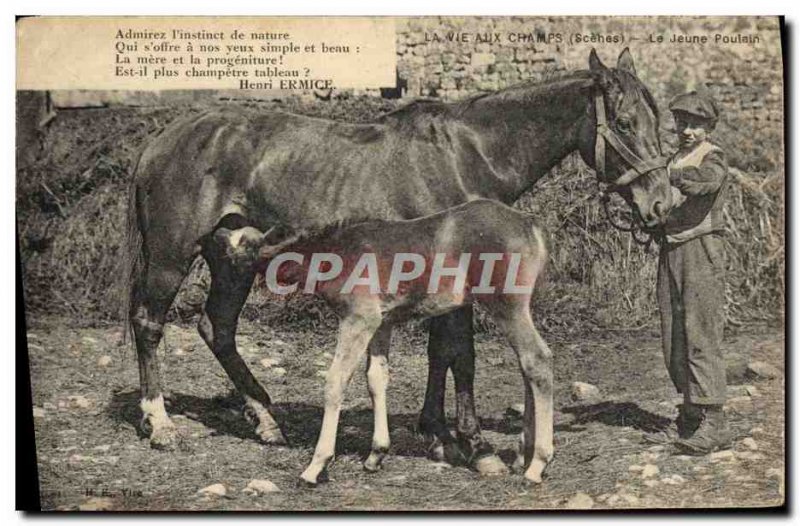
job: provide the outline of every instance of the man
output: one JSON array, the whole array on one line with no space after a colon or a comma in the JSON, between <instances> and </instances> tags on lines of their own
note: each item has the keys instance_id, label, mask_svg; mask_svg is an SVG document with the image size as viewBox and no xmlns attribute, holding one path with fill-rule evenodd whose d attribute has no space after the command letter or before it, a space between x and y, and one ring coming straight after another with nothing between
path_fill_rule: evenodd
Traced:
<instances>
[{"instance_id":1,"label":"man","mask_svg":"<svg viewBox=\"0 0 800 526\"><path fill-rule=\"evenodd\" d=\"M672 444L685 454L704 455L730 446L731 437L723 411L726 394L726 367L721 351L725 298L724 272L725 268L723 237L724 223L722 210L728 175L723 151L707 139L719 119L719 110L711 99L694 91L674 98L669 107L674 117L680 146L669 163L670 181L673 187L673 208L666 222L659 260L657 294L661 317L662 341L666 364L673 383L684 398L677 420L665 430L644 436L646 442Z\"/></svg>"}]
</instances>

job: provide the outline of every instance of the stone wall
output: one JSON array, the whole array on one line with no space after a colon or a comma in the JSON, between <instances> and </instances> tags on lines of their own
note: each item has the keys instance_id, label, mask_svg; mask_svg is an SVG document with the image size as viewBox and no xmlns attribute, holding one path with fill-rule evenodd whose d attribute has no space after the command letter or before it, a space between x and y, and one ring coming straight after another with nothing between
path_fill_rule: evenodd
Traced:
<instances>
[{"instance_id":1,"label":"stone wall","mask_svg":"<svg viewBox=\"0 0 800 526\"><path fill-rule=\"evenodd\" d=\"M664 113L671 98L688 90L705 90L719 102L723 112L719 130L723 141L738 149L742 142L749 154L743 168L768 169L782 163L783 103L783 78L779 21L775 18L729 17L725 18L679 17L422 17L397 20L398 76L409 97L421 96L458 99L479 91L499 89L528 78L543 78L555 71L587 68L590 50L594 47L606 65L613 66L619 53L628 46L634 57L638 75L650 89ZM652 43L650 37L662 35L667 41L672 34L708 36L711 41L705 44ZM757 35L758 43L714 43L715 33L730 37ZM447 36L468 34L468 42L449 41ZM594 39L589 42L576 42L575 34ZM666 117L664 126L671 127L671 120ZM491 38L478 37L497 34Z\"/></svg>"}]
</instances>

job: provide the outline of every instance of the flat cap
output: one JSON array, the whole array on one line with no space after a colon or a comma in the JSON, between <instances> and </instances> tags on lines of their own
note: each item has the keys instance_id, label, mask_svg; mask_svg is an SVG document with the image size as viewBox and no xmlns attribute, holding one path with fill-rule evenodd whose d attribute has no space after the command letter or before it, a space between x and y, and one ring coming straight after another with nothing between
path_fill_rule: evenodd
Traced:
<instances>
[{"instance_id":1,"label":"flat cap","mask_svg":"<svg viewBox=\"0 0 800 526\"><path fill-rule=\"evenodd\" d=\"M715 121L719 118L719 111L714 101L709 97L699 94L695 90L674 98L670 103L669 108L671 112L682 112L710 120Z\"/></svg>"}]
</instances>

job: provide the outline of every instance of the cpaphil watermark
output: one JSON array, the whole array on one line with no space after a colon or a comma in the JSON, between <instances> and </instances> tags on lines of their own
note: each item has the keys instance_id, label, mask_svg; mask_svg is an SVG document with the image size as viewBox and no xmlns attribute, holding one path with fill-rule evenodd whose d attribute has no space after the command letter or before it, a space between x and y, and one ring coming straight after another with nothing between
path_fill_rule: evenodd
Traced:
<instances>
[{"instance_id":1,"label":"cpaphil watermark","mask_svg":"<svg viewBox=\"0 0 800 526\"><path fill-rule=\"evenodd\" d=\"M269 259L263 271L263 283L273 294L284 295L300 292L307 294L317 294L321 288L334 289L341 294L379 294L400 295L412 293L436 294L441 293L468 293L472 295L517 294L532 294L534 281L519 273L523 257L521 253L509 253L491 252L450 254L442 252L426 255L418 253L402 252L391 254L379 254L372 252L342 255L332 252L314 252L306 254L291 251L280 253Z\"/></svg>"}]
</instances>

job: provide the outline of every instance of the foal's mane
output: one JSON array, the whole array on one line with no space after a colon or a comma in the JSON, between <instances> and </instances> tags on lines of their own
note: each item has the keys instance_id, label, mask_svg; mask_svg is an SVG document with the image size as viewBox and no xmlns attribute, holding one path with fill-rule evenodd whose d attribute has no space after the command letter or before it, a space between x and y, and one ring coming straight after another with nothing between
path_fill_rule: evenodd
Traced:
<instances>
[{"instance_id":1,"label":"foal's mane","mask_svg":"<svg viewBox=\"0 0 800 526\"><path fill-rule=\"evenodd\" d=\"M364 217L352 217L354 218L341 219L328 223L299 229L289 236L298 235L297 239L290 243L284 250L287 250L292 247L314 244L335 238L347 229L361 225L379 228L391 221Z\"/></svg>"}]
</instances>

